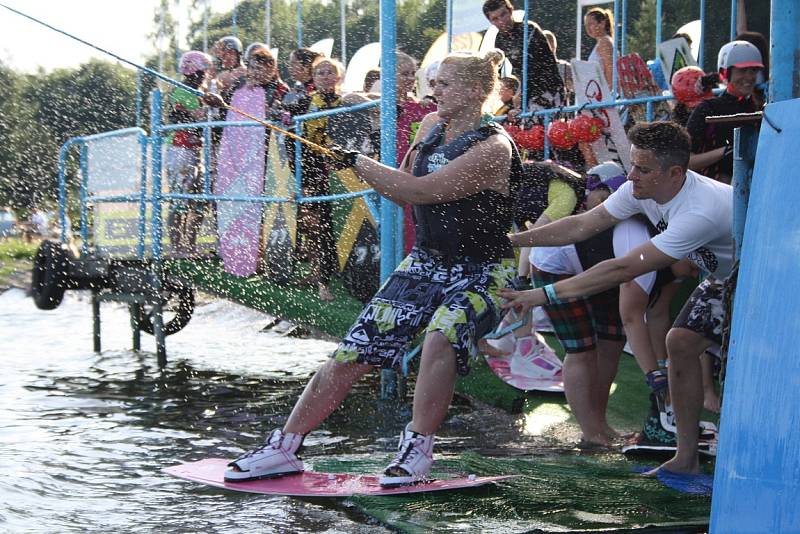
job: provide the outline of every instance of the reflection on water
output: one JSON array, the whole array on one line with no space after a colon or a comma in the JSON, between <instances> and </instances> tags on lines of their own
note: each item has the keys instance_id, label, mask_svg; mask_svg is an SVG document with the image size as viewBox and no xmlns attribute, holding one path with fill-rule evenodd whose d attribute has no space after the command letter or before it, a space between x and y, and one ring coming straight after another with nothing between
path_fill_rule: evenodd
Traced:
<instances>
[{"instance_id":1,"label":"reflection on water","mask_svg":"<svg viewBox=\"0 0 800 534\"><path fill-rule=\"evenodd\" d=\"M5 374L0 384L0 526L7 531L82 532L220 531L231 532L370 532L384 529L339 501L308 502L295 499L230 493L189 484L161 475L160 467L213 456L232 457L261 441L268 430L281 424L308 378L335 346L329 341L290 339L260 330L270 317L220 300L199 307L187 328L167 340L169 364L163 372L156 368L153 339L143 335L143 352L124 350L132 344L126 307L104 303L102 310L102 354L91 351L91 315L87 295L69 291L62 306L51 312L39 311L19 289L0 294L0 346ZM308 460L340 454L389 455L400 429L409 418L408 408L375 400L378 385L374 377L359 384L340 410L306 440ZM451 451L476 446L495 446L501 438L488 438L474 427L487 419L462 400L457 402L439 440ZM510 429L509 420L492 416L492 423Z\"/></svg>"}]
</instances>

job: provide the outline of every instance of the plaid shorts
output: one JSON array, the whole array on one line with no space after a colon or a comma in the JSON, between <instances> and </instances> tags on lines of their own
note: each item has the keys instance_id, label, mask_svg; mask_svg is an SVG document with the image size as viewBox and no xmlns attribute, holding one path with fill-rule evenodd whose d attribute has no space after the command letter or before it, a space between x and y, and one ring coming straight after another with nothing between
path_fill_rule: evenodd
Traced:
<instances>
[{"instance_id":1,"label":"plaid shorts","mask_svg":"<svg viewBox=\"0 0 800 534\"><path fill-rule=\"evenodd\" d=\"M554 328L554 333L564 348L566 353L580 353L595 349L598 339L621 341L626 339L619 311L619 289L615 288L586 298L565 299L562 303L543 306ZM541 271L534 271L533 276L534 286L538 288L572 277L570 275L558 275Z\"/></svg>"},{"instance_id":2,"label":"plaid shorts","mask_svg":"<svg viewBox=\"0 0 800 534\"><path fill-rule=\"evenodd\" d=\"M515 274L514 260L509 258L494 262L479 262L464 258L449 259L415 246L364 309L332 355L338 362L357 362L384 368L397 368L419 332L439 331L447 338L456 353L457 371L463 375L468 374L470 357L478 357L477 341L496 327L501 317L500 309L501 299L497 294L498 289L506 287Z\"/></svg>"}]
</instances>

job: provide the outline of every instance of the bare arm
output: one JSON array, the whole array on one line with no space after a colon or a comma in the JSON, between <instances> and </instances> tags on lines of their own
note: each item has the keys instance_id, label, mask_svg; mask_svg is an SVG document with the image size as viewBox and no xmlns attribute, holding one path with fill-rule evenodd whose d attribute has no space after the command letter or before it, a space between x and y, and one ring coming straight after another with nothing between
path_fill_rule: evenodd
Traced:
<instances>
[{"instance_id":1,"label":"bare arm","mask_svg":"<svg viewBox=\"0 0 800 534\"><path fill-rule=\"evenodd\" d=\"M558 282L554 286L558 299L564 299L590 296L632 280L644 273L655 271L673 264L678 260L667 255L656 248L650 241L632 250L625 256L601 262L582 273L567 279ZM508 289L501 289L499 294L508 301L503 307L508 308L514 308L524 313L531 307L548 304L543 289L538 289L523 291L516 291Z\"/></svg>"},{"instance_id":2,"label":"bare arm","mask_svg":"<svg viewBox=\"0 0 800 534\"><path fill-rule=\"evenodd\" d=\"M601 60L604 75L609 86L609 88L612 88L613 80L613 40L607 36L608 37L598 40L598 54Z\"/></svg>"},{"instance_id":3,"label":"bare arm","mask_svg":"<svg viewBox=\"0 0 800 534\"><path fill-rule=\"evenodd\" d=\"M689 165L689 169L698 172L716 163L722 159L725 151L725 147L721 147L702 153L692 153L690 156Z\"/></svg>"},{"instance_id":4,"label":"bare arm","mask_svg":"<svg viewBox=\"0 0 800 534\"><path fill-rule=\"evenodd\" d=\"M381 195L397 203L426 204L435 204L460 199L487 189L492 189L507 192L511 158L511 144L505 136L494 135L476 144L463 155L437 170L425 176L417 177L405 172L388 167L366 157L358 157L354 170L359 177L370 185ZM425 135L421 128L419 135Z\"/></svg>"},{"instance_id":5,"label":"bare arm","mask_svg":"<svg viewBox=\"0 0 800 534\"><path fill-rule=\"evenodd\" d=\"M619 220L610 215L604 206L600 205L589 211L560 219L549 224L509 236L512 243L515 247L528 246L557 246L571 244L585 240L615 225Z\"/></svg>"}]
</instances>

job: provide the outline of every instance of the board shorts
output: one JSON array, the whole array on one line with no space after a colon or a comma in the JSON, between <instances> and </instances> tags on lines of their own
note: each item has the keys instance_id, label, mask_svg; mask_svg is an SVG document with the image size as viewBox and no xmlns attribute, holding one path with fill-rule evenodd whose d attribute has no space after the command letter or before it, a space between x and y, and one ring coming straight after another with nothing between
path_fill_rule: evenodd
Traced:
<instances>
[{"instance_id":1,"label":"board shorts","mask_svg":"<svg viewBox=\"0 0 800 534\"><path fill-rule=\"evenodd\" d=\"M517 272L513 258L480 262L467 257L451 258L439 255L420 247L414 247L362 311L331 357L338 362L367 364L386 369L399 368L406 353L412 348L411 344L419 333L441 332L456 352L457 372L463 376L469 372L470 359L478 356L477 341L496 327L501 317L501 299L496 292L508 285Z\"/></svg>"},{"instance_id":2,"label":"board shorts","mask_svg":"<svg viewBox=\"0 0 800 534\"><path fill-rule=\"evenodd\" d=\"M561 303L544 305L543 307L554 328L554 333L562 345L566 353L579 353L594 350L599 339L615 341L625 341L626 339L619 311L619 290L616 288L585 298L564 299ZM574 275L558 275L535 269L532 276L535 288L539 288L571 277Z\"/></svg>"},{"instance_id":3,"label":"board shorts","mask_svg":"<svg viewBox=\"0 0 800 534\"><path fill-rule=\"evenodd\" d=\"M708 277L700 283L692 293L673 324L673 328L683 328L692 331L717 344L721 344L725 316L723 304L725 295L725 286L723 281Z\"/></svg>"}]
</instances>

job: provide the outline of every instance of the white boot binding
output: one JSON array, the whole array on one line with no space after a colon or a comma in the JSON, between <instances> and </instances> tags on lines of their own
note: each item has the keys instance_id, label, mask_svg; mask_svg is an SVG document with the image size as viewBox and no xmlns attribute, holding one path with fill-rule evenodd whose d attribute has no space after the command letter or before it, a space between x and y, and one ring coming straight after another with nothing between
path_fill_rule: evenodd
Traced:
<instances>
[{"instance_id":1,"label":"white boot binding","mask_svg":"<svg viewBox=\"0 0 800 534\"><path fill-rule=\"evenodd\" d=\"M305 436L303 434L285 433L280 429L275 429L269 435L264 445L243 455L229 463L224 475L225 482L241 482L259 479L279 477L304 471L303 462L298 458L297 453L302 445Z\"/></svg>"},{"instance_id":2,"label":"white boot binding","mask_svg":"<svg viewBox=\"0 0 800 534\"><path fill-rule=\"evenodd\" d=\"M434 437L433 435L426 436L410 430L410 423L401 434L398 447L398 452L393 460L387 467L379 480L380 485L389 487L415 484L427 479L433 462L432 456Z\"/></svg>"}]
</instances>

